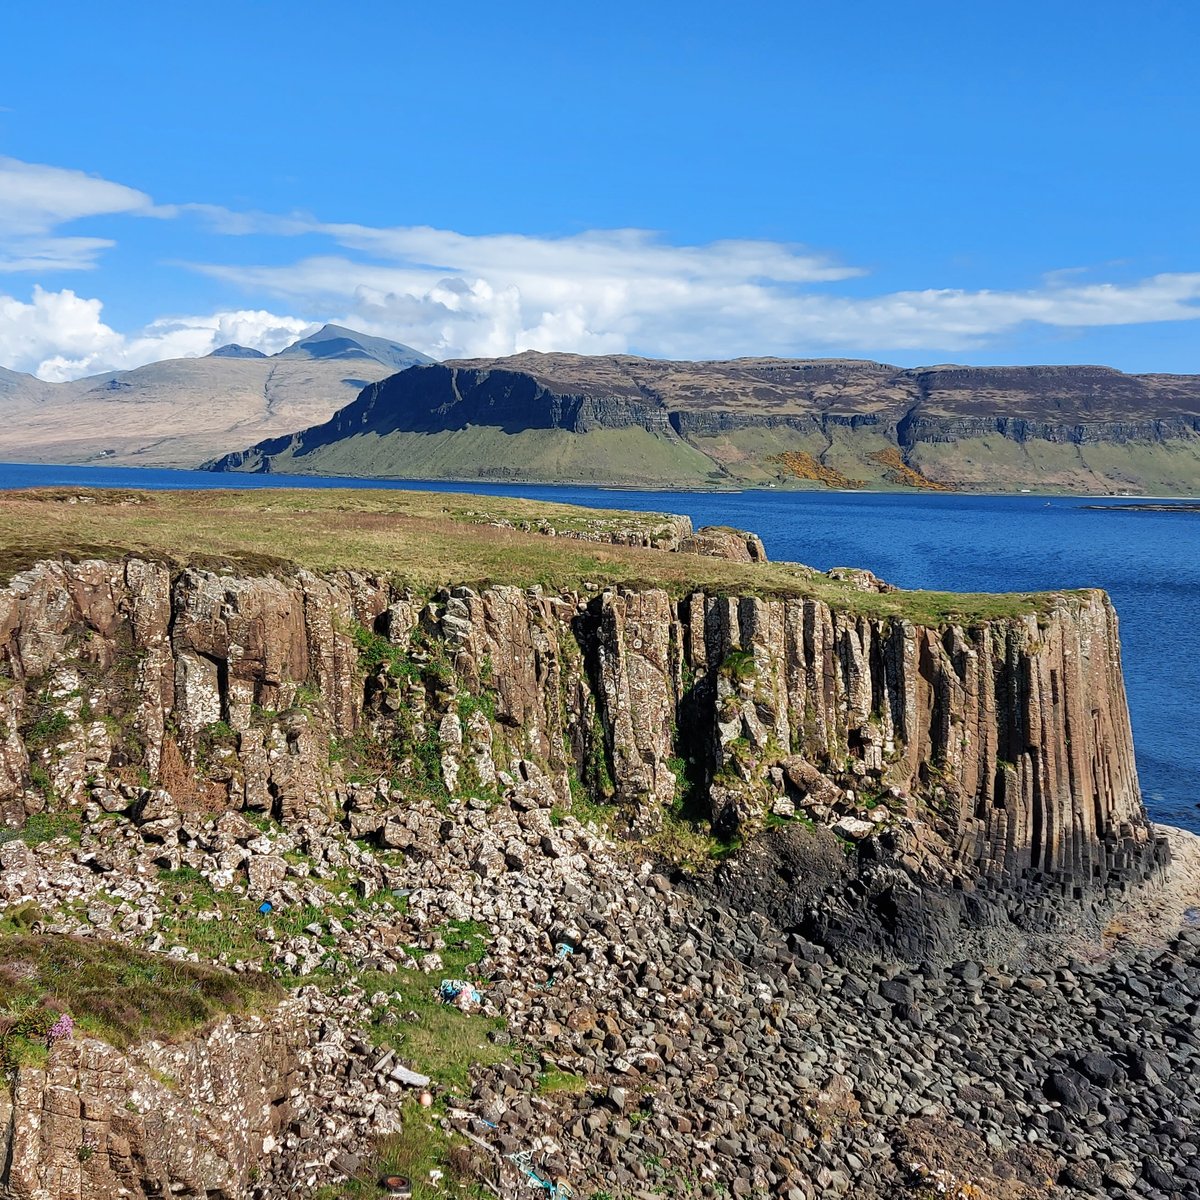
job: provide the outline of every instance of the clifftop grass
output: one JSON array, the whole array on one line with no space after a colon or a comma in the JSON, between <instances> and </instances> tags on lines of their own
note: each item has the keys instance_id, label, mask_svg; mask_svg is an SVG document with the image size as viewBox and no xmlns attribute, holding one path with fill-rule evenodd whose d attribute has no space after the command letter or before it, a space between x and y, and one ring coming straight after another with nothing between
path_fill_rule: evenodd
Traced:
<instances>
[{"instance_id":1,"label":"clifftop grass","mask_svg":"<svg viewBox=\"0 0 1200 1200\"><path fill-rule=\"evenodd\" d=\"M253 974L235 975L214 967L151 954L105 939L0 932L0 1067L6 1069L36 1056L52 1023L63 1011L71 1015L83 1033L97 1036L120 1048L150 1037L169 1039L187 1034L228 1013L270 1007L283 993L279 985L265 976Z\"/></svg>"},{"instance_id":2,"label":"clifftop grass","mask_svg":"<svg viewBox=\"0 0 1200 1200\"><path fill-rule=\"evenodd\" d=\"M318 571L358 569L390 576L423 592L447 585L538 584L550 589L596 586L658 586L678 595L697 590L719 593L814 597L838 608L878 617L903 617L922 624L977 621L1046 611L1055 601L1050 594L867 593L797 563L743 564L709 557L554 536L536 530L581 534L630 530L653 538L671 529L674 517L467 494L344 489L281 489L165 491L37 489L0 493L0 579L4 580L42 558L119 558L133 553L183 566L224 567L249 574L284 572L297 565Z\"/></svg>"}]
</instances>

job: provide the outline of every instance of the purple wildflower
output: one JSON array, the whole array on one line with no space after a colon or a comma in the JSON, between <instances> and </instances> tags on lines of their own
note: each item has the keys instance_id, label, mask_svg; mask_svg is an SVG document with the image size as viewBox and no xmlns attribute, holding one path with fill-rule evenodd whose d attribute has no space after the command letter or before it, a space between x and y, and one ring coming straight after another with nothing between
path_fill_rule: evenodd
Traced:
<instances>
[{"instance_id":1,"label":"purple wildflower","mask_svg":"<svg viewBox=\"0 0 1200 1200\"><path fill-rule=\"evenodd\" d=\"M64 1012L49 1030L47 1034L47 1045L51 1046L61 1040L70 1040L73 1034L74 1022L70 1015Z\"/></svg>"}]
</instances>

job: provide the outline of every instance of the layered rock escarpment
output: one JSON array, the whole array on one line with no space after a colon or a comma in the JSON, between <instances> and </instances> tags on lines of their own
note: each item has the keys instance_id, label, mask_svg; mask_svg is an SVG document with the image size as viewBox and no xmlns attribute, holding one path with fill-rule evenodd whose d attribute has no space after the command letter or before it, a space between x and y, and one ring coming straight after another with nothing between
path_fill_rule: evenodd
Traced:
<instances>
[{"instance_id":1,"label":"layered rock escarpment","mask_svg":"<svg viewBox=\"0 0 1200 1200\"><path fill-rule=\"evenodd\" d=\"M620 826L643 836L683 813L709 821L718 837L747 844L722 877L732 893L783 921L855 947L883 943L906 956L945 951L960 925L1053 922L1065 901L1091 902L1150 874L1163 859L1141 805L1121 673L1116 618L1106 597L1096 592L1056 596L1043 611L960 626L860 615L803 597L672 596L660 589L553 593L504 587L451 589L423 599L363 572L242 578L132 558L122 562L40 563L0 591L0 656L5 668L0 804L10 825L46 804L86 803L91 779L113 773L144 788L141 807L168 824L189 806L268 812L279 820L346 821L355 833L404 849L403 807L407 794L488 794L501 779L534 769L564 807L579 788L612 805Z\"/></svg>"},{"instance_id":2,"label":"layered rock escarpment","mask_svg":"<svg viewBox=\"0 0 1200 1200\"><path fill-rule=\"evenodd\" d=\"M1037 484L1087 491L1125 490L1141 482L1190 494L1200 473L1200 382L1195 376L1131 375L1096 366L898 368L874 362L759 358L697 363L529 352L504 359L463 361L417 367L372 385L325 423L234 451L206 465L217 470L383 473L459 478L491 476L620 482L765 482L789 477L782 454L809 454L844 480L883 484L915 482L886 471L890 455L943 485L1016 487ZM1121 448L1115 459L1089 452L1097 446Z\"/></svg>"}]
</instances>

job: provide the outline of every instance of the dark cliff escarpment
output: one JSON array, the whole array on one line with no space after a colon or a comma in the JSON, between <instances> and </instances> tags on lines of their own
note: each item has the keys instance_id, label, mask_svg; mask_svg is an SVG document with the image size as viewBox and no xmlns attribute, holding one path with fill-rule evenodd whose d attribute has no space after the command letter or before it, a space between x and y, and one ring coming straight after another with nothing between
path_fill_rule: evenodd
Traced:
<instances>
[{"instance_id":1,"label":"dark cliff escarpment","mask_svg":"<svg viewBox=\"0 0 1200 1200\"><path fill-rule=\"evenodd\" d=\"M795 477L784 455L806 455L849 484L914 484L885 452L898 452L904 465L943 485L965 488L1039 486L1087 491L1128 490L1192 491L1200 477L1200 378L1189 376L1128 375L1102 366L902 369L872 362L757 359L694 363L527 352L508 358L421 366L373 385L326 423L228 454L209 465L218 470L300 471L665 483L770 483Z\"/></svg>"},{"instance_id":2,"label":"dark cliff escarpment","mask_svg":"<svg viewBox=\"0 0 1200 1200\"><path fill-rule=\"evenodd\" d=\"M730 889L782 920L859 949L882 943L907 954L943 952L959 924L1053 924L1064 900L1093 901L1152 872L1158 856L1138 791L1113 610L1101 592L1057 597L1041 612L958 627L857 615L814 599L672 595L652 588L588 593L456 588L422 599L364 572L239 577L133 559L40 564L16 577L0 595L0 657L5 669L0 805L11 824L48 803L83 804L91 778L113 772L211 809L245 809L287 821L347 822L355 835L404 846L399 813L408 795L493 793L501 776L535 769L564 807L579 787L611 805L619 826L648 837L684 813L748 849L728 867ZM829 846L842 846L841 869L797 879L785 860L798 843ZM925 891L956 896L952 920L903 915Z\"/></svg>"}]
</instances>

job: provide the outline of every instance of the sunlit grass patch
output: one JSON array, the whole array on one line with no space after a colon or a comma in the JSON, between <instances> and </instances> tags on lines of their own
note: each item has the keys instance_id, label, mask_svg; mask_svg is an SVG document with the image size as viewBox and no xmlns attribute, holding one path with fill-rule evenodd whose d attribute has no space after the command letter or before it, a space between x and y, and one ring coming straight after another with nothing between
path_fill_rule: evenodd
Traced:
<instances>
[{"instance_id":1,"label":"sunlit grass patch","mask_svg":"<svg viewBox=\"0 0 1200 1200\"><path fill-rule=\"evenodd\" d=\"M151 1038L170 1040L193 1031L224 1015L270 1008L283 994L277 983L259 973L235 974L213 967L140 951L111 940L50 934L10 933L0 938L0 1056L10 1068L43 1045L52 1020L67 1012L79 1030L120 1047Z\"/></svg>"},{"instance_id":2,"label":"sunlit grass patch","mask_svg":"<svg viewBox=\"0 0 1200 1200\"><path fill-rule=\"evenodd\" d=\"M608 586L661 587L677 596L699 590L717 594L810 597L867 616L900 617L931 625L1045 612L1057 600L1042 594L999 595L922 592L866 592L797 563L739 563L707 556L541 535L536 531L545 523L560 531L605 533L620 529L643 531L669 520L660 514L629 513L507 498L447 493L359 489L260 489L139 493L138 504L121 494L89 489L87 504L71 503L61 488L0 494L0 578L44 558L119 558L130 554L245 574L286 573L296 565L320 571L353 568L376 571L424 593L449 584L543 586L551 589Z\"/></svg>"}]
</instances>

